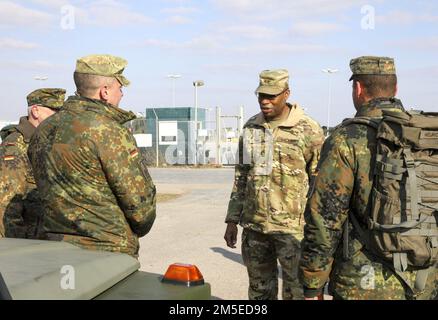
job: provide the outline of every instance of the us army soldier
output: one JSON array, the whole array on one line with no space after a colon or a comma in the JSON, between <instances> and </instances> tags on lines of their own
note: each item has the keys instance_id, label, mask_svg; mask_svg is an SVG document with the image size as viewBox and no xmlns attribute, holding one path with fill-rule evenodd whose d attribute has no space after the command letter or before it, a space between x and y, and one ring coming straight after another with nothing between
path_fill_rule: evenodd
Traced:
<instances>
[{"instance_id":1,"label":"us army soldier","mask_svg":"<svg viewBox=\"0 0 438 320\"><path fill-rule=\"evenodd\" d=\"M351 224L353 217L349 221L349 232L344 234L343 227L348 215L353 216L362 230L366 230L371 208L371 194L374 178L373 165L376 160L376 130L368 125L348 121L341 124L326 141L322 150L313 192L309 199L305 213L306 222L299 273L304 289L305 298L312 299L321 294L324 286L330 275L329 290L335 299L376 300L402 300L415 297L407 295L406 287L392 269L380 259L370 253L361 240L358 229ZM394 112L403 112L404 108L400 100L394 98L397 93L397 80L394 59L385 57L372 57L366 56L351 60L350 66L353 73L352 97L357 112L356 117L381 117L383 110L390 110ZM424 293L416 298L429 299L433 296L433 280L436 276L436 271L430 275L430 283ZM405 275L408 281L415 282L416 271L407 271ZM348 234L348 241L344 242L343 235ZM344 249L348 254L344 255Z\"/></svg>"},{"instance_id":2,"label":"us army soldier","mask_svg":"<svg viewBox=\"0 0 438 320\"><path fill-rule=\"evenodd\" d=\"M41 192L46 211L43 221L44 232L49 240L62 240L87 249L126 253L138 257L139 245L138 238L144 236L150 231L156 216L156 189L138 151L134 137L123 124L135 118L134 114L118 108L123 95L122 87L130 84L123 74L127 61L121 58L108 55L90 55L77 60L74 78L77 90L77 94L68 98L62 111L39 128L31 142L29 153L37 184Z\"/></svg>"},{"instance_id":3,"label":"us army soldier","mask_svg":"<svg viewBox=\"0 0 438 320\"><path fill-rule=\"evenodd\" d=\"M243 227L242 240L242 254L249 276L249 300L278 300L278 278L277 259L282 267L283 288L282 299L302 299L302 291L297 279L297 270L300 252L300 242L303 232L303 214L309 182L315 171L324 137L322 130L318 123L305 114L300 105L287 103L290 94L288 70L264 70L260 75L260 84L256 91L261 112L250 119L244 126L244 133L240 140L239 149L239 162L236 168L235 181L230 200L226 220L227 226L224 238L229 247L235 248L239 224Z\"/></svg>"},{"instance_id":4,"label":"us army soldier","mask_svg":"<svg viewBox=\"0 0 438 320\"><path fill-rule=\"evenodd\" d=\"M63 106L66 91L64 89L52 88L35 90L27 96L28 108L28 116L21 118L18 125L5 127L1 132L2 140L2 144L0 148L0 237L6 236L12 238L29 238L34 239L38 238L38 227L43 211L39 198L27 153L30 140L36 129L44 120L56 112Z\"/></svg>"}]
</instances>

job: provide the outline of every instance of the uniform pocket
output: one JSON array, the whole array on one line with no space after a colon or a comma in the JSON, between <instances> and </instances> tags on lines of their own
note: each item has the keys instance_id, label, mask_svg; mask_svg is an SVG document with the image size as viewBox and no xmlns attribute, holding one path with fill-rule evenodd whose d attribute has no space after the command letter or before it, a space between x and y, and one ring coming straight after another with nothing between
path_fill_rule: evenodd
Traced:
<instances>
[{"instance_id":1,"label":"uniform pocket","mask_svg":"<svg viewBox=\"0 0 438 320\"><path fill-rule=\"evenodd\" d=\"M144 159L140 154L141 159L139 159L138 164L140 170L143 176L146 180L148 182L152 182L152 179L148 171L146 163L146 159Z\"/></svg>"}]
</instances>

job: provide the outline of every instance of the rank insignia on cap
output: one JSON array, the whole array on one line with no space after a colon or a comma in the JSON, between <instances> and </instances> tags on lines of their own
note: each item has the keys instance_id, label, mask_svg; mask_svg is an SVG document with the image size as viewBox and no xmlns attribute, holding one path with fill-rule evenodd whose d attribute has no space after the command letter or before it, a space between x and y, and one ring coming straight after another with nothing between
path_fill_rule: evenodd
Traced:
<instances>
[{"instance_id":1,"label":"rank insignia on cap","mask_svg":"<svg viewBox=\"0 0 438 320\"><path fill-rule=\"evenodd\" d=\"M136 149L130 152L131 159L132 158L134 158L138 156L139 154L138 150Z\"/></svg>"}]
</instances>

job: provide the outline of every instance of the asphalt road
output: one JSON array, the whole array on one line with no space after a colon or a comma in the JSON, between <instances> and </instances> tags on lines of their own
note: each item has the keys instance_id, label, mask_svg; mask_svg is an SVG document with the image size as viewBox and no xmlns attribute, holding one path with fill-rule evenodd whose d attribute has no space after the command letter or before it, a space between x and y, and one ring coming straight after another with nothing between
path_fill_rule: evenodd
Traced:
<instances>
[{"instance_id":1,"label":"asphalt road","mask_svg":"<svg viewBox=\"0 0 438 320\"><path fill-rule=\"evenodd\" d=\"M223 238L226 225L224 221L234 177L234 169L157 169L151 168L150 172L159 194L182 194L178 198L158 204L156 221L150 233L140 240L140 261L142 270L162 274L166 271L168 266L173 263L184 263L195 264L200 270L206 281L211 284L213 297L219 299L232 299L243 300L247 299L248 280L246 270L242 262L240 251L240 241L241 229L239 228L239 241L235 250L227 247Z\"/></svg>"}]
</instances>

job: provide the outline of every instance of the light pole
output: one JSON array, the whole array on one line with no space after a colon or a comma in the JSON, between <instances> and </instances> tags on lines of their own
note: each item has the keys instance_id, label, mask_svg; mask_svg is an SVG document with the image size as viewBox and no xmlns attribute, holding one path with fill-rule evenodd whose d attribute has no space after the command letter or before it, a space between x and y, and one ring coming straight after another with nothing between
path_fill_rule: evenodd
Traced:
<instances>
[{"instance_id":1,"label":"light pole","mask_svg":"<svg viewBox=\"0 0 438 320\"><path fill-rule=\"evenodd\" d=\"M330 116L331 98L331 75L336 73L339 71L336 69L331 69L327 68L329 69L324 69L321 71L328 74L329 81L329 85L328 102L327 121L327 131L326 135L328 136L330 131Z\"/></svg>"},{"instance_id":2,"label":"light pole","mask_svg":"<svg viewBox=\"0 0 438 320\"><path fill-rule=\"evenodd\" d=\"M195 159L194 163L196 167L197 163L197 158L198 144L197 146L198 140L198 87L200 87L204 86L204 82L201 80L196 80L198 81L194 81L193 83L195 90Z\"/></svg>"},{"instance_id":3,"label":"light pole","mask_svg":"<svg viewBox=\"0 0 438 320\"><path fill-rule=\"evenodd\" d=\"M176 105L175 102L175 80L181 78L182 76L178 74L169 74L171 75L167 75L167 79L168 78L172 79L172 87L173 107L174 109Z\"/></svg>"},{"instance_id":4,"label":"light pole","mask_svg":"<svg viewBox=\"0 0 438 320\"><path fill-rule=\"evenodd\" d=\"M155 108L152 109L155 115L156 121L156 125L155 129L156 133L156 143L155 141L156 147L156 167L159 167L159 119L155 110Z\"/></svg>"}]
</instances>

